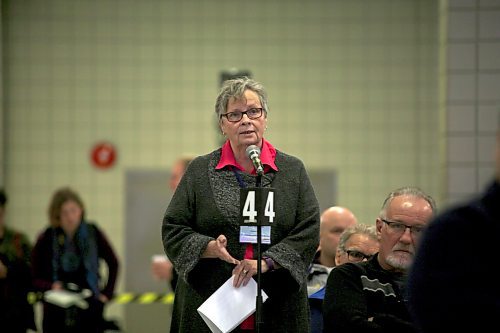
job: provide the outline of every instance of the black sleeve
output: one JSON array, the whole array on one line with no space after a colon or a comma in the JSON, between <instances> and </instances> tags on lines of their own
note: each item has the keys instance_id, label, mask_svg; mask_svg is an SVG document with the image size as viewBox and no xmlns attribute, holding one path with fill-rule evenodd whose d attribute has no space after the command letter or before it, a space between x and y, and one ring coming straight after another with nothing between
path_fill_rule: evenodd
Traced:
<instances>
[{"instance_id":1,"label":"black sleeve","mask_svg":"<svg viewBox=\"0 0 500 333\"><path fill-rule=\"evenodd\" d=\"M323 306L324 328L324 332L378 332L379 326L368 318L367 306L360 278L362 272L360 268L353 264L344 264L333 269L329 275L326 286Z\"/></svg>"},{"instance_id":2,"label":"black sleeve","mask_svg":"<svg viewBox=\"0 0 500 333\"><path fill-rule=\"evenodd\" d=\"M112 299L114 291L117 278L119 265L118 259L110 243L104 233L99 229L95 226L96 231L96 235L98 250L98 256L103 259L108 267L108 277L107 282L101 292L109 299Z\"/></svg>"}]
</instances>

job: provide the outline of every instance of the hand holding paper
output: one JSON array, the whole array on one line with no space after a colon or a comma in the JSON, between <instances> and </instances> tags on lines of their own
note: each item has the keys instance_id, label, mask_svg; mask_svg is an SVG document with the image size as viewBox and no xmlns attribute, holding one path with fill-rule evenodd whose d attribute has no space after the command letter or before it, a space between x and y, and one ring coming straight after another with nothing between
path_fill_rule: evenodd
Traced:
<instances>
[{"instance_id":1,"label":"hand holding paper","mask_svg":"<svg viewBox=\"0 0 500 333\"><path fill-rule=\"evenodd\" d=\"M254 279L250 279L249 283L245 286L238 288L233 287L233 283L234 275L233 275L197 309L198 312L212 331L215 333L227 333L234 329L256 310L257 284ZM268 296L262 290L262 298L264 302L267 300Z\"/></svg>"}]
</instances>

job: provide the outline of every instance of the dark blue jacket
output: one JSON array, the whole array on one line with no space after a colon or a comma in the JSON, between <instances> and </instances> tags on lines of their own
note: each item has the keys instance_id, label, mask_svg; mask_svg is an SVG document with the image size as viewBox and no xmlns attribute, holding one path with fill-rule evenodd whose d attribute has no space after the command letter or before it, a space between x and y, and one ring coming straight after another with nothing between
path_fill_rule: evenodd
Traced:
<instances>
[{"instance_id":1,"label":"dark blue jacket","mask_svg":"<svg viewBox=\"0 0 500 333\"><path fill-rule=\"evenodd\" d=\"M500 186L498 182L489 186L483 195L467 203L447 210L432 221L424 234L409 277L409 289L410 309L416 323L422 332L466 331L483 332L500 330L500 278L498 272L498 255L500 251Z\"/></svg>"}]
</instances>

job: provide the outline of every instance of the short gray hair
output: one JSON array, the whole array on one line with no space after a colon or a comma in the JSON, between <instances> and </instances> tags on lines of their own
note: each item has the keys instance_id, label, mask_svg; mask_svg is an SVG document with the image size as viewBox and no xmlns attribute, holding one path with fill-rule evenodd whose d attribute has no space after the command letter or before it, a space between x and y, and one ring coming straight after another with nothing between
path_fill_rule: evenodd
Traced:
<instances>
[{"instance_id":1,"label":"short gray hair","mask_svg":"<svg viewBox=\"0 0 500 333\"><path fill-rule=\"evenodd\" d=\"M254 92L258 95L261 105L267 117L268 107L267 94L264 87L261 83L247 77L242 77L224 81L222 86L217 97L215 105L215 113L217 114L217 118L220 119L225 112L227 108L228 103L231 98L239 99L244 98L244 94L246 90L250 90Z\"/></svg>"},{"instance_id":2,"label":"short gray hair","mask_svg":"<svg viewBox=\"0 0 500 333\"><path fill-rule=\"evenodd\" d=\"M340 236L338 248L345 253L346 250L345 246L346 242L350 239L350 237L356 234L360 234L365 235L374 241L379 242L375 227L366 225L362 223L358 223L344 230Z\"/></svg>"},{"instance_id":3,"label":"short gray hair","mask_svg":"<svg viewBox=\"0 0 500 333\"><path fill-rule=\"evenodd\" d=\"M384 201L379 216L381 218L387 218L386 213L387 213L387 209L391 203L394 198L400 196L407 196L421 198L428 202L431 208L434 216L436 213L436 204L434 200L431 196L427 194L419 188L414 186L407 186L395 190L389 193L389 194Z\"/></svg>"}]
</instances>

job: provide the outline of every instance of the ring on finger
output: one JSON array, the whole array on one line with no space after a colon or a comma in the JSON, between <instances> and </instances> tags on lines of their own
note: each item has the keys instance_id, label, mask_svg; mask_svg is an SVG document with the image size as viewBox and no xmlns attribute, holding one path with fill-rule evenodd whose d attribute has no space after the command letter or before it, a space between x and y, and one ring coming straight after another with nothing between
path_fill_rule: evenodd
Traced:
<instances>
[{"instance_id":1,"label":"ring on finger","mask_svg":"<svg viewBox=\"0 0 500 333\"><path fill-rule=\"evenodd\" d=\"M242 272L245 276L248 272L247 270L243 270Z\"/></svg>"}]
</instances>

